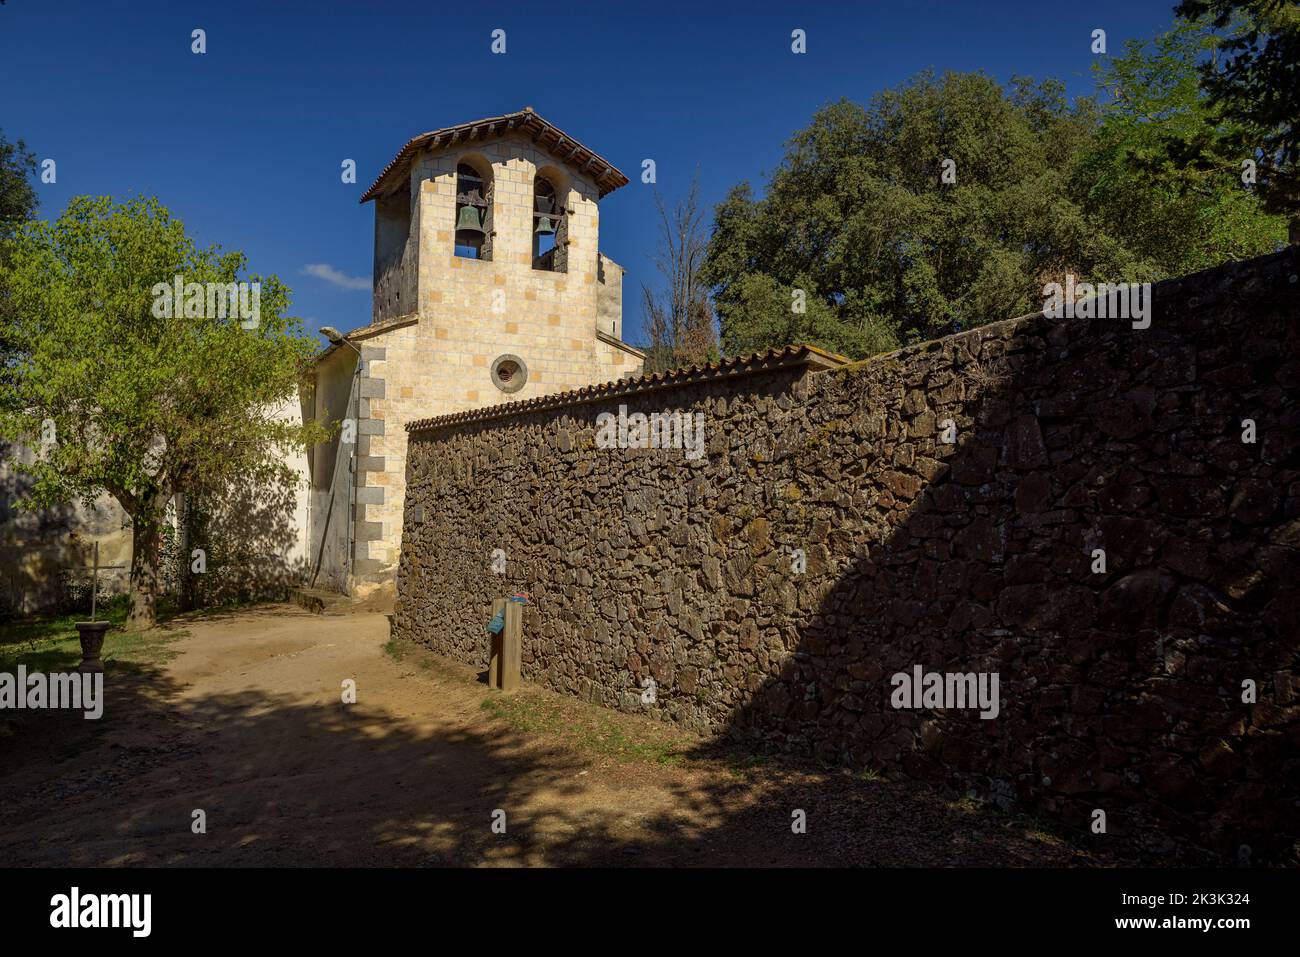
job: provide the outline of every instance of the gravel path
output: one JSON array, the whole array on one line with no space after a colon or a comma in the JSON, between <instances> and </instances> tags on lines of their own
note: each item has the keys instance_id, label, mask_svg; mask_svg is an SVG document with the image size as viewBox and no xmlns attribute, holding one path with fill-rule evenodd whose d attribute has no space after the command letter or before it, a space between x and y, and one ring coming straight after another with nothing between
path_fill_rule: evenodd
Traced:
<instances>
[{"instance_id":1,"label":"gravel path","mask_svg":"<svg viewBox=\"0 0 1300 957\"><path fill-rule=\"evenodd\" d=\"M97 723L66 714L31 714L0 746L0 860L9 865L631 865L929 865L1092 866L1118 863L1089 850L1086 837L1067 842L1032 821L943 796L916 782L872 780L748 756L692 739L647 719L621 715L530 686L502 703L471 668L417 651L386 653L388 619L377 613L311 615L295 606L266 607L186 621L167 661L144 667L109 664L106 715ZM356 681L356 704L341 703L344 680ZM792 834L792 814L806 812L807 833ZM206 816L206 834L191 829L196 809ZM496 811L504 811L505 834L492 830Z\"/></svg>"}]
</instances>

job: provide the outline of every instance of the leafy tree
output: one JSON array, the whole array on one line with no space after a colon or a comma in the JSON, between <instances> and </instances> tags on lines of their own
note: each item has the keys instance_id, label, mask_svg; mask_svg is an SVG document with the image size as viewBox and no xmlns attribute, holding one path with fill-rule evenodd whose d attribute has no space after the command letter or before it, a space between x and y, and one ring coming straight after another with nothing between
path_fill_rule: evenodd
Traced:
<instances>
[{"instance_id":1,"label":"leafy tree","mask_svg":"<svg viewBox=\"0 0 1300 957\"><path fill-rule=\"evenodd\" d=\"M35 158L27 149L22 139L10 143L0 131L0 244L12 236L18 227L32 217L38 203L31 179L35 170Z\"/></svg>"},{"instance_id":2,"label":"leafy tree","mask_svg":"<svg viewBox=\"0 0 1300 957\"><path fill-rule=\"evenodd\" d=\"M272 410L293 395L297 378L316 347L288 314L289 290L274 276L244 278L260 284L259 316L251 329L242 314L217 319L210 304L160 309L158 291L179 274L185 283L236 283L247 266L243 253L197 247L180 222L153 198L133 199L119 204L106 197L77 197L55 223L32 222L15 236L12 261L0 277L15 307L0 327L0 337L12 345L13 357L0 372L0 434L35 446L52 437L29 470L35 478L29 505L37 507L108 491L130 517L133 531L129 626L139 630L153 626L160 571L160 542L169 502L178 491L239 481L275 453L319 438L314 427L277 419Z\"/></svg>"},{"instance_id":3,"label":"leafy tree","mask_svg":"<svg viewBox=\"0 0 1300 957\"><path fill-rule=\"evenodd\" d=\"M866 355L963 327L1026 312L1040 304L1042 283L1068 270L1078 275L1141 278L1141 263L1121 242L1095 229L1068 193L1070 166L1096 126L1091 102L1067 103L1058 84L1017 81L1009 94L985 74L926 73L904 86L877 94L867 108L843 99L823 109L792 140L762 199L756 200L746 183L736 188L718 208L704 274L713 287L726 350L733 351L780 344L792 336L850 356Z\"/></svg>"},{"instance_id":4,"label":"leafy tree","mask_svg":"<svg viewBox=\"0 0 1300 957\"><path fill-rule=\"evenodd\" d=\"M1300 6L1292 0L1181 0L1175 12L1191 22L1210 17L1215 28L1228 31L1215 56L1201 62L1202 85L1231 127L1223 133L1226 144L1239 155L1258 157L1258 189L1268 211L1289 216L1291 243L1300 243L1300 144L1295 127L1300 116Z\"/></svg>"},{"instance_id":5,"label":"leafy tree","mask_svg":"<svg viewBox=\"0 0 1300 957\"><path fill-rule=\"evenodd\" d=\"M1097 67L1098 87L1104 97L1099 128L1074 167L1074 199L1087 210L1107 233L1118 237L1159 276L1181 274L1265 252L1286 241L1285 219L1265 213L1257 193L1242 181L1242 158L1251 155L1233 146L1232 142L1260 137L1258 128L1222 117L1200 85L1197 63L1211 55L1222 39L1204 24L1179 23L1170 31L1148 42L1129 41L1122 54Z\"/></svg>"},{"instance_id":6,"label":"leafy tree","mask_svg":"<svg viewBox=\"0 0 1300 957\"><path fill-rule=\"evenodd\" d=\"M32 217L38 204L37 196L31 180L36 168L35 159L21 139L11 143L0 133L0 269L8 259L10 241L18 228ZM4 286L0 284L0 318L11 309L10 298L5 292ZM0 337L0 356L7 354L7 347Z\"/></svg>"},{"instance_id":7,"label":"leafy tree","mask_svg":"<svg viewBox=\"0 0 1300 957\"><path fill-rule=\"evenodd\" d=\"M843 99L822 109L792 139L761 200L743 183L718 206L703 275L712 286L726 352L746 351L802 340L855 357L1042 308L1042 286L1072 273L1081 282L1144 282L1273 248L1280 226L1260 213L1256 199L1224 165L1187 176L1177 164L1144 169L1142 155L1159 155L1171 129L1187 143L1212 138L1213 123L1191 67L1178 61L1196 42L1184 34L1151 52L1131 48L1102 79L1123 93L1103 105L1091 97L1068 102L1060 82L1014 78L1006 90L986 74L924 73L906 85L877 94L866 108Z\"/></svg>"}]
</instances>

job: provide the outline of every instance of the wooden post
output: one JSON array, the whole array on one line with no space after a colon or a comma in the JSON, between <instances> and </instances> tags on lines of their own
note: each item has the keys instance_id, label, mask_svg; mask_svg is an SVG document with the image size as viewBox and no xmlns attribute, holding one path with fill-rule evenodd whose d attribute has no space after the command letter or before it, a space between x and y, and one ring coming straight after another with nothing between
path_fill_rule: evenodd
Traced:
<instances>
[{"instance_id":1,"label":"wooden post","mask_svg":"<svg viewBox=\"0 0 1300 957\"><path fill-rule=\"evenodd\" d=\"M490 634L490 655L488 673L488 684L490 688L501 688L501 668L503 652L505 628L499 634ZM497 615L508 602L504 599L494 599L492 606L492 618Z\"/></svg>"},{"instance_id":2,"label":"wooden post","mask_svg":"<svg viewBox=\"0 0 1300 957\"><path fill-rule=\"evenodd\" d=\"M523 604L508 600L505 604L505 625L502 635L504 639L500 670L500 689L505 692L513 692L520 687Z\"/></svg>"}]
</instances>

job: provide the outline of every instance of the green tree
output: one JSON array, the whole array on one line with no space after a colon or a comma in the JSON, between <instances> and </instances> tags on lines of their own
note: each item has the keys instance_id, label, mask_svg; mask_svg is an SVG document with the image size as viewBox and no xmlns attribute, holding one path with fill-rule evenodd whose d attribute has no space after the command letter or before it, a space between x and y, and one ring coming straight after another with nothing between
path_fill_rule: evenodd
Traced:
<instances>
[{"instance_id":1,"label":"green tree","mask_svg":"<svg viewBox=\"0 0 1300 957\"><path fill-rule=\"evenodd\" d=\"M1193 41L1181 35L1155 52L1131 48L1102 79L1125 93L1102 106L1094 97L1068 101L1059 82L1014 78L1006 89L984 74L924 73L901 87L880 93L865 107L842 99L817 112L809 126L794 135L761 200L743 183L718 206L703 275L712 288L725 351L737 353L803 340L856 358L1042 307L1042 286L1072 273L1081 282L1141 282L1272 249L1279 223L1262 215L1255 197L1223 166L1189 176L1172 162L1154 171L1143 167L1144 151L1159 155L1170 130L1193 142L1213 127L1192 68L1177 62Z\"/></svg>"},{"instance_id":2,"label":"green tree","mask_svg":"<svg viewBox=\"0 0 1300 957\"><path fill-rule=\"evenodd\" d=\"M30 219L36 209L38 202L31 180L36 168L35 160L22 139L10 143L0 131L0 245L9 239L20 225Z\"/></svg>"},{"instance_id":3,"label":"green tree","mask_svg":"<svg viewBox=\"0 0 1300 957\"><path fill-rule=\"evenodd\" d=\"M1226 31L1214 56L1201 61L1202 86L1230 125L1222 134L1226 146L1239 156L1255 157L1258 162L1258 190L1268 211L1288 216L1290 241L1300 244L1300 146L1296 125L1300 117L1300 6L1292 0L1182 0L1175 12L1193 23L1208 18L1217 30Z\"/></svg>"},{"instance_id":4,"label":"green tree","mask_svg":"<svg viewBox=\"0 0 1300 957\"><path fill-rule=\"evenodd\" d=\"M793 139L761 200L743 183L718 207L704 275L712 285L727 352L778 345L794 337L855 358L1038 307L1043 283L1061 274L1141 277L1138 260L1119 242L1089 226L1085 211L1068 198L1069 171L1076 156L1087 143L1097 120L1092 102L1067 103L1058 83L1015 82L1009 94L985 74L926 73L904 86L878 94L867 107L843 100L824 108Z\"/></svg>"},{"instance_id":5,"label":"green tree","mask_svg":"<svg viewBox=\"0 0 1300 957\"><path fill-rule=\"evenodd\" d=\"M238 283L247 266L243 253L197 247L180 222L154 199L133 199L119 204L106 197L77 197L55 223L33 222L18 232L0 286L7 287L14 307L0 329L0 338L11 345L12 357L0 374L0 434L43 448L37 463L28 469L35 478L29 504L38 507L108 491L130 517L133 531L129 627L153 627L160 572L162 528L172 496L189 488L239 481L271 456L319 438L315 427L278 419L272 411L293 395L298 377L316 347L287 313L290 291L274 276L245 276L242 281L261 284L255 321L242 312L222 318L212 299L190 298L167 310L160 292L179 275L184 283Z\"/></svg>"},{"instance_id":6,"label":"green tree","mask_svg":"<svg viewBox=\"0 0 1300 957\"><path fill-rule=\"evenodd\" d=\"M1261 136L1257 128L1222 116L1200 84L1197 63L1213 55L1222 38L1204 23L1177 23L1172 30L1150 41L1128 41L1123 53L1094 68L1102 101L1100 126L1075 165L1072 196L1108 234L1121 238L1153 276L1177 275L1269 251L1286 240L1285 218L1267 214L1257 193L1242 181L1242 160L1252 155L1232 144Z\"/></svg>"},{"instance_id":7,"label":"green tree","mask_svg":"<svg viewBox=\"0 0 1300 957\"><path fill-rule=\"evenodd\" d=\"M10 242L17 229L34 215L38 202L32 182L36 167L35 159L21 139L10 143L0 131L0 269L8 261ZM9 295L0 283L0 318L11 310ZM9 351L0 337L0 357Z\"/></svg>"}]
</instances>

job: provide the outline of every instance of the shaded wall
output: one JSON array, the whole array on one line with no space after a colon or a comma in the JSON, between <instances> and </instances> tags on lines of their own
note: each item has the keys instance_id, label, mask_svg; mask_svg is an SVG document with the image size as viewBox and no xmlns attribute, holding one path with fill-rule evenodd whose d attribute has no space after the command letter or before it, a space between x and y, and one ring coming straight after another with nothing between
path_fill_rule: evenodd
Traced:
<instances>
[{"instance_id":1,"label":"shaded wall","mask_svg":"<svg viewBox=\"0 0 1300 957\"><path fill-rule=\"evenodd\" d=\"M36 510L21 507L30 492L33 478L15 468L16 463L32 464L36 458L31 448L6 442L0 444L0 617L20 617L49 609L75 608L89 610L93 544L100 542L100 565L124 567L100 570L99 585L100 595L125 594L131 551L131 530L125 514L113 497L102 493L92 504L76 501Z\"/></svg>"},{"instance_id":2,"label":"shaded wall","mask_svg":"<svg viewBox=\"0 0 1300 957\"><path fill-rule=\"evenodd\" d=\"M180 594L187 578L193 576L191 598L204 604L286 597L290 589L305 580L309 571L309 487L299 478L307 473L306 454L272 452L259 469L243 473L222 488L190 490L189 543L177 518L177 498L169 505L160 559L164 591ZM32 449L0 442L0 616L15 617L54 611L89 612L93 547L99 544L99 597L126 593L132 552L132 530L129 516L112 496L102 492L89 504L77 500L33 511L20 507L30 492L32 478L17 469L16 464L34 462ZM302 413L296 396L271 412L278 418L295 418ZM200 576L192 571L191 548L204 549L207 568Z\"/></svg>"},{"instance_id":3,"label":"shaded wall","mask_svg":"<svg viewBox=\"0 0 1300 957\"><path fill-rule=\"evenodd\" d=\"M1134 330L1126 320L1012 319L828 373L749 376L412 434L395 630L440 652L483 665L490 599L522 588L534 596L525 619L524 678L610 706L650 714L705 732L735 731L859 766L886 767L1046 810L1083 829L1101 809L1110 832L1185 839L1229 853L1248 843L1257 861L1282 858L1300 833L1300 706L1296 692L1300 594L1300 341L1295 250L1157 285L1150 329ZM693 463L679 451L596 448L596 416L625 402L631 410L703 412L709 453ZM975 710L894 709L890 676L921 665L926 671L998 673L999 716L983 721ZM1256 442L1242 442L1243 419L1255 421ZM495 548L507 557L504 576L490 567ZM944 419L954 420L956 443L941 441ZM1096 548L1106 550L1106 571L1092 571ZM1258 700L1243 703L1243 682L1254 682Z\"/></svg>"},{"instance_id":4,"label":"shaded wall","mask_svg":"<svg viewBox=\"0 0 1300 957\"><path fill-rule=\"evenodd\" d=\"M307 459L310 467L308 501L309 510L308 585L347 593L349 567L348 550L352 518L353 453L357 445L343 443L340 423L349 418L358 418L358 381L356 374L357 354L347 347L341 347L317 364L310 388L304 390L303 416L332 429L330 439L313 446Z\"/></svg>"}]
</instances>

